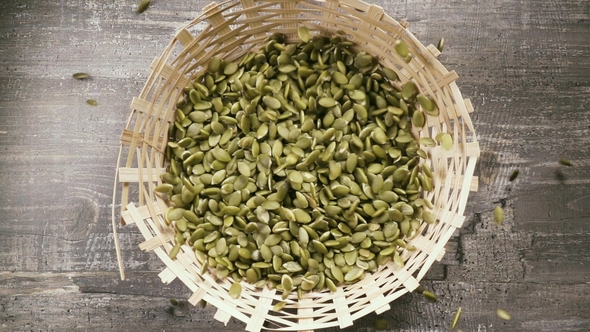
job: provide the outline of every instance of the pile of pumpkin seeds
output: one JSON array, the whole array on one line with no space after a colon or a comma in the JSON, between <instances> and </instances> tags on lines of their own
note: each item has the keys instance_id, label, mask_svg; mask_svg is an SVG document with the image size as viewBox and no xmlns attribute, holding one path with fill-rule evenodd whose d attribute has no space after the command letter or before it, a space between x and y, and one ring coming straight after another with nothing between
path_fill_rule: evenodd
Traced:
<instances>
[{"instance_id":1,"label":"pile of pumpkin seeds","mask_svg":"<svg viewBox=\"0 0 590 332\"><path fill-rule=\"evenodd\" d=\"M171 128L166 154L169 165L155 190L169 199L170 207L165 213L165 221L176 229L175 245L169 255L174 259L183 245L191 246L204 274L209 270L221 279L231 276L235 283L230 289L230 296L240 297L241 287L234 286L244 279L258 287L269 287L282 291L285 300L293 290L301 297L302 293L327 288L334 292L337 286L356 282L389 261L404 267L400 252L416 249L405 241L415 236L422 223L435 223L432 203L421 194L432 189L432 172L421 162L428 156L420 146L435 146L437 141L429 138L416 140L411 133L412 126L424 127L426 115L438 116L438 108L431 99L419 93L417 86L411 81L402 85L394 70L382 67L372 55L351 50L352 43L339 34L330 37L310 35L306 27L300 27L298 43L288 43L283 35L273 34L259 51L249 53L234 63L214 57L209 60L205 72L184 89L184 95L177 105L175 121Z\"/></svg>"}]
</instances>

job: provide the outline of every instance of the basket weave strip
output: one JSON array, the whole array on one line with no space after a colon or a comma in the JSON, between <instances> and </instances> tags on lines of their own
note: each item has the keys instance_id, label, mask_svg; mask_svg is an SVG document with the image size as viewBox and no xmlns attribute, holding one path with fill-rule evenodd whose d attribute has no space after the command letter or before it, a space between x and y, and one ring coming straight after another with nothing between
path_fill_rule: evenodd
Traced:
<instances>
[{"instance_id":1,"label":"basket weave strip","mask_svg":"<svg viewBox=\"0 0 590 332\"><path fill-rule=\"evenodd\" d=\"M151 73L138 97L132 100L130 117L122 133L113 202L116 207L116 194L120 195L122 224L135 224L145 239L139 246L141 250L152 251L167 267L158 275L165 284L179 278L193 293L188 302L195 304L202 299L218 308L214 318L225 323L233 317L247 323L246 330L308 331L335 326L342 328L352 325L354 321L372 312L381 313L389 309L390 302L415 289L432 264L444 256L446 243L465 219L463 215L470 190L477 190L477 179L473 174L480 151L470 114L474 111L471 102L463 99L456 83L458 76L454 71L449 71L435 58L441 53L433 46L424 47L407 28L407 22L399 22L386 15L381 7L356 0L262 0L230 0L219 4L213 3L205 7L201 15L180 29L164 51L150 66ZM207 61L214 55L231 62L264 45L269 35L275 32L284 33L288 42L298 42L297 29L303 23L312 34L329 35L341 33L354 43L353 50L366 52L378 58L381 64L396 71L401 81L393 83L397 88L411 79L422 92L435 100L440 110L439 117L428 117L424 128L412 128L413 136L434 138L438 133L451 133L454 145L448 152L440 146L423 148L429 157L422 165L432 169L434 190L424 195L433 202L437 223L430 225L423 224L414 238L405 240L416 250L404 250L401 255L405 262L404 267L389 263L355 284L339 287L335 294L327 291L308 293L299 301L294 293L286 299L287 304L281 312L272 312L272 306L281 300L281 294L268 288L259 289L242 281L243 292L239 300L232 299L227 293L233 279L218 280L212 272L201 273L201 266L196 260L191 247L184 245L174 261L168 257L174 242L175 230L166 224L161 214L167 209L166 201L154 193L155 186L161 183L159 176L165 169L165 152L170 126L174 126L174 111L185 86L204 72ZM408 64L395 53L393 45L397 39L403 40L414 56ZM122 279L125 275L117 237L115 241ZM113 211L113 230L116 237L117 227Z\"/></svg>"}]
</instances>

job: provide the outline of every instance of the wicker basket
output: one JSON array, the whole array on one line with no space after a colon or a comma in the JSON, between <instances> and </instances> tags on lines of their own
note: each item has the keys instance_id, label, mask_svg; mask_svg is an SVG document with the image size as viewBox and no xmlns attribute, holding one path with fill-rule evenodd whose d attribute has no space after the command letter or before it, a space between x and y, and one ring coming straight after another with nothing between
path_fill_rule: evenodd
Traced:
<instances>
[{"instance_id":1,"label":"wicker basket","mask_svg":"<svg viewBox=\"0 0 590 332\"><path fill-rule=\"evenodd\" d=\"M312 330L334 326L342 328L353 325L353 321L371 312L382 313L389 309L390 302L415 289L432 264L444 256L445 245L455 230L463 224L463 215L470 190L477 190L477 181L473 175L479 149L469 113L473 111L470 101L463 99L455 81L458 77L454 71L448 72L436 58L440 52L433 46L424 47L407 29L407 23L396 21L385 14L382 8L356 0L259 0L232 0L219 4L213 3L206 7L201 15L178 32L161 56L152 63L150 76L139 97L132 100L130 118L122 134L114 197L120 192L122 224L135 224L146 240L138 246L143 250L153 251L168 267L158 275L165 284L178 277L193 293L189 300L194 305L202 299L218 308L214 318L226 324L232 316L246 323L246 331L269 329L280 331ZM442 132L451 133L455 144L449 152L439 146L425 149L429 156L426 165L432 168L434 191L427 194L435 204L436 224L422 226L421 233L410 241L418 250L402 252L402 257L406 263L404 269L390 263L355 284L341 287L334 293L328 291L308 293L299 301L294 293L283 311L272 312L273 305L281 300L281 294L267 288L257 289L244 281L241 299L235 301L227 294L232 280L219 281L210 274L200 275L200 268L190 247L184 244L176 260L171 260L167 254L173 246L174 230L163 221L162 212L166 210L166 203L152 191L160 181L159 176L165 169L165 151L168 129L174 118L175 105L185 86L204 70L203 66L213 55L229 60L234 60L264 44L266 36L274 32L284 33L291 41L297 41L297 29L300 24L306 25L312 34L332 35L341 29L356 45L356 50L363 50L377 57L383 66L395 69L402 83L412 78L422 92L434 98L440 110L440 117L429 117L424 128L414 130L415 137L433 137ZM408 64L392 50L396 39L402 39L415 56ZM113 210L113 228L122 279L124 274L117 236L117 224Z\"/></svg>"}]
</instances>

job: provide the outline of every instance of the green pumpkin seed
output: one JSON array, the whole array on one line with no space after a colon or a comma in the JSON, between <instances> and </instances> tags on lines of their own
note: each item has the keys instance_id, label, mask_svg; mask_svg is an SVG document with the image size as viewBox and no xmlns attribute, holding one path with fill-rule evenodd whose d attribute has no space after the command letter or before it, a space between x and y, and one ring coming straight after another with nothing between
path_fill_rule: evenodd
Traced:
<instances>
[{"instance_id":1,"label":"green pumpkin seed","mask_svg":"<svg viewBox=\"0 0 590 332\"><path fill-rule=\"evenodd\" d=\"M213 74L217 72L218 72L221 66L221 61L220 59L216 57L211 57L213 58L210 58L207 66L208 70L209 73Z\"/></svg>"},{"instance_id":2,"label":"green pumpkin seed","mask_svg":"<svg viewBox=\"0 0 590 332\"><path fill-rule=\"evenodd\" d=\"M355 57L354 66L358 68L366 67L367 66L371 65L373 58L371 55L365 54L360 54Z\"/></svg>"},{"instance_id":3,"label":"green pumpkin seed","mask_svg":"<svg viewBox=\"0 0 590 332\"><path fill-rule=\"evenodd\" d=\"M425 119L424 115L421 111L417 110L415 110L413 115L412 118L412 123L417 127L423 127L425 123Z\"/></svg>"},{"instance_id":4,"label":"green pumpkin seed","mask_svg":"<svg viewBox=\"0 0 590 332\"><path fill-rule=\"evenodd\" d=\"M515 170L514 170L511 174L509 178L510 183L511 182L515 180L519 174L519 170L517 169Z\"/></svg>"},{"instance_id":5,"label":"green pumpkin seed","mask_svg":"<svg viewBox=\"0 0 590 332\"><path fill-rule=\"evenodd\" d=\"M459 307L456 312L452 321L451 328L451 329L455 329L459 321L461 314L462 310L461 307Z\"/></svg>"},{"instance_id":6,"label":"green pumpkin seed","mask_svg":"<svg viewBox=\"0 0 590 332\"><path fill-rule=\"evenodd\" d=\"M309 31L306 26L302 25L301 24L298 28L298 36L304 43L308 43L310 40L310 35Z\"/></svg>"},{"instance_id":7,"label":"green pumpkin seed","mask_svg":"<svg viewBox=\"0 0 590 332\"><path fill-rule=\"evenodd\" d=\"M97 101L92 99L89 99L85 102L88 104L92 106L97 106L99 105Z\"/></svg>"},{"instance_id":8,"label":"green pumpkin seed","mask_svg":"<svg viewBox=\"0 0 590 332\"><path fill-rule=\"evenodd\" d=\"M71 76L73 76L73 78L81 80L84 79L88 78L89 76L88 74L80 72L81 73L75 73Z\"/></svg>"},{"instance_id":9,"label":"green pumpkin seed","mask_svg":"<svg viewBox=\"0 0 590 332\"><path fill-rule=\"evenodd\" d=\"M413 82L409 81L403 85L401 93L402 94L402 98L407 101L412 99L417 91L417 87L416 86Z\"/></svg>"},{"instance_id":10,"label":"green pumpkin seed","mask_svg":"<svg viewBox=\"0 0 590 332\"><path fill-rule=\"evenodd\" d=\"M398 77L395 71L389 68L383 68L382 71L385 77L390 81L394 81L398 80Z\"/></svg>"},{"instance_id":11,"label":"green pumpkin seed","mask_svg":"<svg viewBox=\"0 0 590 332\"><path fill-rule=\"evenodd\" d=\"M323 98L319 99L318 103L322 106L328 108L330 108L336 106L336 101L332 98L324 97L326 98Z\"/></svg>"},{"instance_id":12,"label":"green pumpkin seed","mask_svg":"<svg viewBox=\"0 0 590 332\"><path fill-rule=\"evenodd\" d=\"M169 253L169 255L170 259L175 260L178 253L179 253L181 246L180 242L179 244L178 242L171 250Z\"/></svg>"},{"instance_id":13,"label":"green pumpkin seed","mask_svg":"<svg viewBox=\"0 0 590 332\"><path fill-rule=\"evenodd\" d=\"M283 264L283 268L292 273L302 272L303 268L299 263L292 261L290 261Z\"/></svg>"},{"instance_id":14,"label":"green pumpkin seed","mask_svg":"<svg viewBox=\"0 0 590 332\"><path fill-rule=\"evenodd\" d=\"M437 44L437 50L438 48L439 52L442 52L443 50L445 41L444 38L441 38Z\"/></svg>"},{"instance_id":15,"label":"green pumpkin seed","mask_svg":"<svg viewBox=\"0 0 590 332\"><path fill-rule=\"evenodd\" d=\"M349 282L355 280L359 278L364 274L364 270L356 266L353 267L348 271L344 277L344 280Z\"/></svg>"},{"instance_id":16,"label":"green pumpkin seed","mask_svg":"<svg viewBox=\"0 0 590 332\"><path fill-rule=\"evenodd\" d=\"M511 319L511 315L506 311L502 309L498 308L496 312L498 317L499 317L504 320L509 320Z\"/></svg>"},{"instance_id":17,"label":"green pumpkin seed","mask_svg":"<svg viewBox=\"0 0 590 332\"><path fill-rule=\"evenodd\" d=\"M401 40L396 40L396 42L394 44L394 48L397 53L403 58L406 58L408 55L409 51L407 45Z\"/></svg>"},{"instance_id":18,"label":"green pumpkin seed","mask_svg":"<svg viewBox=\"0 0 590 332\"><path fill-rule=\"evenodd\" d=\"M334 265L330 269L332 275L337 281L341 283L344 282L344 276L340 268Z\"/></svg>"},{"instance_id":19,"label":"green pumpkin seed","mask_svg":"<svg viewBox=\"0 0 590 332\"><path fill-rule=\"evenodd\" d=\"M376 319L374 322L374 329L377 330L388 330L389 328L388 321L384 319Z\"/></svg>"},{"instance_id":20,"label":"green pumpkin seed","mask_svg":"<svg viewBox=\"0 0 590 332\"><path fill-rule=\"evenodd\" d=\"M426 211L424 211L422 215L423 221L429 224L433 224L435 221L436 220L434 215L430 212Z\"/></svg>"},{"instance_id":21,"label":"green pumpkin seed","mask_svg":"<svg viewBox=\"0 0 590 332\"><path fill-rule=\"evenodd\" d=\"M285 290L285 291L290 292L293 288L293 281L290 275L285 274L282 276L281 283L281 284Z\"/></svg>"},{"instance_id":22,"label":"green pumpkin seed","mask_svg":"<svg viewBox=\"0 0 590 332\"><path fill-rule=\"evenodd\" d=\"M142 0L139 4L137 9L137 13L142 13L150 7L151 1L149 0Z\"/></svg>"},{"instance_id":23,"label":"green pumpkin seed","mask_svg":"<svg viewBox=\"0 0 590 332\"><path fill-rule=\"evenodd\" d=\"M241 297L242 289L242 287L240 283L238 282L234 282L230 287L228 291L228 293L233 299L237 299Z\"/></svg>"},{"instance_id":24,"label":"green pumpkin seed","mask_svg":"<svg viewBox=\"0 0 590 332\"><path fill-rule=\"evenodd\" d=\"M570 167L573 166L573 165L570 160L566 159L561 159L560 158L559 163L562 165Z\"/></svg>"},{"instance_id":25,"label":"green pumpkin seed","mask_svg":"<svg viewBox=\"0 0 590 332\"><path fill-rule=\"evenodd\" d=\"M452 136L448 133L441 133L436 136L436 140L440 142L441 142L443 149L447 150L448 151L452 149L453 147L453 140Z\"/></svg>"},{"instance_id":26,"label":"green pumpkin seed","mask_svg":"<svg viewBox=\"0 0 590 332\"><path fill-rule=\"evenodd\" d=\"M164 193L168 193L172 191L174 187L172 184L164 183L162 184L157 186L153 189L157 192Z\"/></svg>"},{"instance_id":27,"label":"green pumpkin seed","mask_svg":"<svg viewBox=\"0 0 590 332\"><path fill-rule=\"evenodd\" d=\"M436 302L437 300L437 298L435 294L429 291L423 291L422 294L426 299L432 302Z\"/></svg>"},{"instance_id":28,"label":"green pumpkin seed","mask_svg":"<svg viewBox=\"0 0 590 332\"><path fill-rule=\"evenodd\" d=\"M350 92L349 93L349 97L357 101L361 101L365 99L366 97L365 93L363 91L359 90L354 90Z\"/></svg>"},{"instance_id":29,"label":"green pumpkin seed","mask_svg":"<svg viewBox=\"0 0 590 332\"><path fill-rule=\"evenodd\" d=\"M274 305L272 310L276 312L278 312L282 310L286 305L287 303L284 301L280 301Z\"/></svg>"},{"instance_id":30,"label":"green pumpkin seed","mask_svg":"<svg viewBox=\"0 0 590 332\"><path fill-rule=\"evenodd\" d=\"M291 183L292 183L300 184L304 182L302 174L298 171L289 171L288 174L288 178Z\"/></svg>"},{"instance_id":31,"label":"green pumpkin seed","mask_svg":"<svg viewBox=\"0 0 590 332\"><path fill-rule=\"evenodd\" d=\"M499 206L497 206L494 210L494 219L497 224L500 225L503 223L504 215L503 209Z\"/></svg>"},{"instance_id":32,"label":"green pumpkin seed","mask_svg":"<svg viewBox=\"0 0 590 332\"><path fill-rule=\"evenodd\" d=\"M265 105L271 108L272 109L279 109L281 106L281 102L277 99L273 97L269 96L266 96L262 98L262 99Z\"/></svg>"},{"instance_id":33,"label":"green pumpkin seed","mask_svg":"<svg viewBox=\"0 0 590 332\"><path fill-rule=\"evenodd\" d=\"M337 287L336 286L332 280L328 278L326 278L325 281L326 285L330 290L331 292L335 292L337 291Z\"/></svg>"},{"instance_id":34,"label":"green pumpkin seed","mask_svg":"<svg viewBox=\"0 0 590 332\"><path fill-rule=\"evenodd\" d=\"M232 63L228 63L225 67L223 73L228 76L234 74L237 70L238 72L238 64L234 62L230 62Z\"/></svg>"}]
</instances>

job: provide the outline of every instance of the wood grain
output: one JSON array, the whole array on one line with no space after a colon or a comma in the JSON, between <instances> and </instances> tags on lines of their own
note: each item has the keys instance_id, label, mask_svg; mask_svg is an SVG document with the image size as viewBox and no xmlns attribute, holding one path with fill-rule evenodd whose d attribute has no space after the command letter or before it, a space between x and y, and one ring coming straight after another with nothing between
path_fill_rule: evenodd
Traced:
<instances>
[{"instance_id":1,"label":"wood grain","mask_svg":"<svg viewBox=\"0 0 590 332\"><path fill-rule=\"evenodd\" d=\"M196 16L209 1L154 0L149 10L139 16L134 11L139 1L46 1L0 2L0 193L0 330L13 331L38 330L148 330L243 331L245 325L233 320L226 326L214 320L215 308L192 307L185 302L190 293L180 283L162 284L156 274L163 268L153 255L138 250L142 238L133 226L119 229L128 280L119 281L110 221L111 199L119 138L128 116L131 98L138 95L149 72L148 67L180 27ZM459 74L459 87L475 108L473 119L482 151L476 174L480 178L479 191L470 196L464 226L448 244L446 257L429 271L424 286L439 295L438 303L428 303L418 294L408 294L391 304L392 309L379 316L371 313L344 331L374 331L373 321L378 317L388 320L390 331L447 331L456 308L464 308L458 328L464 331L590 331L589 276L590 184L590 111L590 8L586 1L569 0L476 1L434 0L372 1L396 19L406 18L412 31L424 44L435 43L444 36L447 44L440 60ZM504 207L506 218L502 227L495 224L491 213L497 204ZM505 322L495 316L498 306L511 312L512 320ZM91 74L90 80L74 80L70 75L82 71ZM514 169L520 169L520 176L512 183L507 178ZM571 159L573 168L557 164L560 158ZM181 300L180 307L170 307L170 296ZM86 104L86 99L98 100L97 108Z\"/></svg>"}]
</instances>

